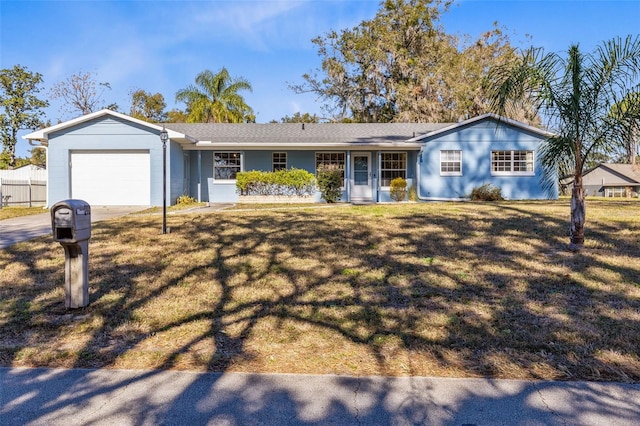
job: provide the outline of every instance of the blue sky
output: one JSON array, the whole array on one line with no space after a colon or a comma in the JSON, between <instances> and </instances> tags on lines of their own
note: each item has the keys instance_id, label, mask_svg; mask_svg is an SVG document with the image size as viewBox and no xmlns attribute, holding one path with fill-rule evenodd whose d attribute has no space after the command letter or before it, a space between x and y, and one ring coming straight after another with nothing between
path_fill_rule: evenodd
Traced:
<instances>
[{"instance_id":1,"label":"blue sky","mask_svg":"<svg viewBox=\"0 0 640 426\"><path fill-rule=\"evenodd\" d=\"M105 104L116 102L125 113L130 109L130 92L137 89L163 93L169 109L185 107L174 102L175 92L192 84L197 73L205 69L216 71L225 66L233 76L243 76L253 85L253 93L245 92L245 99L257 114L257 122L266 122L299 112L321 113L320 106L312 95L295 95L287 84L302 82L302 75L318 67L319 58L311 39L330 31L353 27L374 16L379 7L379 0L281 0L151 1L23 1L1 0L0 5L0 69L19 64L44 75L43 97L47 97L52 84L80 71L96 73L96 80L110 83L112 88L103 94ZM526 47L532 44L550 51L565 52L571 43L579 43L582 49L590 51L601 41L614 37L640 33L640 0L459 0L441 19L447 33L476 36L493 27L494 22L505 28L513 45ZM52 122L72 118L61 111L58 103L51 103L46 115ZM19 141L16 154L26 157L29 146L26 141Z\"/></svg>"}]
</instances>

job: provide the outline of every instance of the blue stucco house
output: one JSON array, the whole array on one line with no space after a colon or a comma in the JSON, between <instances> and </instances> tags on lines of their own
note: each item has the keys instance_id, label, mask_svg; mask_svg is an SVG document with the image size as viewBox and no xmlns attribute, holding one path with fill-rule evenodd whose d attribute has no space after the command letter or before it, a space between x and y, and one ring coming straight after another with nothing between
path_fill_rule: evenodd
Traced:
<instances>
[{"instance_id":1,"label":"blue stucco house","mask_svg":"<svg viewBox=\"0 0 640 426\"><path fill-rule=\"evenodd\" d=\"M235 186L236 172L247 170L274 170L293 167L315 172L320 165L336 165L343 170L344 181L342 199L348 202L390 202L389 184L392 179L403 176L415 189L420 200L459 200L467 198L474 187L489 183L500 188L507 199L544 199L557 197L557 188L549 193L542 188L543 170L538 160L539 147L550 134L544 131L519 122L488 114L457 123L223 124L166 123L169 139L166 149L167 202L172 205L180 195L186 194L204 202L236 202L239 196ZM82 199L93 205L163 205L163 149L159 135L164 127L109 110L102 110L25 135L29 142L47 147L48 195L49 204L68 198Z\"/></svg>"}]
</instances>

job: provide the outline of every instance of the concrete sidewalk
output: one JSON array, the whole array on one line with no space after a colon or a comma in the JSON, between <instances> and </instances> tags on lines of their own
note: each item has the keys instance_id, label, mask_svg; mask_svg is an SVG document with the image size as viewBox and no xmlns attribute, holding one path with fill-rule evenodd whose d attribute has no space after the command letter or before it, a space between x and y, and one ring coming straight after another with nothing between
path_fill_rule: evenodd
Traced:
<instances>
[{"instance_id":1,"label":"concrete sidewalk","mask_svg":"<svg viewBox=\"0 0 640 426\"><path fill-rule=\"evenodd\" d=\"M325 375L293 375L281 374L201 373L169 371L83 370L0 368L0 424L4 426L23 425L243 425L556 425L638 425L640 421L640 385L608 383L515 381L511 380L455 379L415 377L356 377Z\"/></svg>"}]
</instances>

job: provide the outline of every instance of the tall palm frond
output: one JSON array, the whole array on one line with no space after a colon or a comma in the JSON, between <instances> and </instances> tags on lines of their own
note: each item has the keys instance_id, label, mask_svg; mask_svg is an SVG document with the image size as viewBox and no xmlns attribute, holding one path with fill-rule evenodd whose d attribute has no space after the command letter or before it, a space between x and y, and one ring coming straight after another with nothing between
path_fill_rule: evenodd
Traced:
<instances>
[{"instance_id":1,"label":"tall palm frond","mask_svg":"<svg viewBox=\"0 0 640 426\"><path fill-rule=\"evenodd\" d=\"M227 69L223 67L219 72L215 74L209 70L205 70L196 76L196 85L190 85L185 89L179 90L176 94L176 101L183 102L187 105L187 122L202 122L237 123L255 121L255 115L244 99L238 92L242 90L253 91L250 84L245 78L231 78Z\"/></svg>"}]
</instances>

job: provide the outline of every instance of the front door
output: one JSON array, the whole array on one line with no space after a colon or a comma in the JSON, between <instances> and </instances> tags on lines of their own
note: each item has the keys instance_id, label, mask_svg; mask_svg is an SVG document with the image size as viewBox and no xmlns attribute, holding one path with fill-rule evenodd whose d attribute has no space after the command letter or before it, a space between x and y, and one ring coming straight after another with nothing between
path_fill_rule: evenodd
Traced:
<instances>
[{"instance_id":1,"label":"front door","mask_svg":"<svg viewBox=\"0 0 640 426\"><path fill-rule=\"evenodd\" d=\"M352 153L351 199L360 201L363 200L372 200L372 195L371 163L371 153Z\"/></svg>"}]
</instances>

